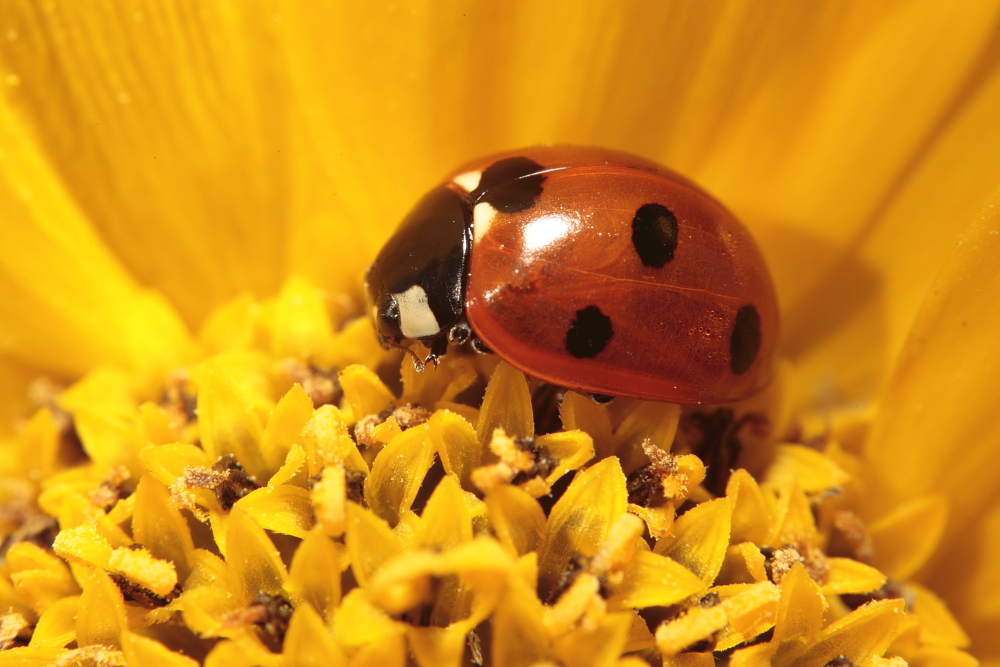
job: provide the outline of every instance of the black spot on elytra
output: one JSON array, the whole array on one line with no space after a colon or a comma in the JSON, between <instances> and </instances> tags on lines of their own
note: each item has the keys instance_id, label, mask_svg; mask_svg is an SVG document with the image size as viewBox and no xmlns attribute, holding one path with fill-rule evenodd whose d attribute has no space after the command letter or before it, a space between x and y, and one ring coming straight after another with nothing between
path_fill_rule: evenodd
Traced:
<instances>
[{"instance_id":1,"label":"black spot on elytra","mask_svg":"<svg viewBox=\"0 0 1000 667\"><path fill-rule=\"evenodd\" d=\"M493 164L483 172L478 186L470 195L473 205L485 201L500 213L516 213L533 207L542 192L542 185L546 177L538 172L544 169L541 165L525 157L514 157L501 160Z\"/></svg>"},{"instance_id":2,"label":"black spot on elytra","mask_svg":"<svg viewBox=\"0 0 1000 667\"><path fill-rule=\"evenodd\" d=\"M678 227L676 218L672 212L660 204L650 203L642 206L636 211L632 224L632 242L642 262L646 266L654 268L661 268L672 259L677 245L678 237Z\"/></svg>"},{"instance_id":3,"label":"black spot on elytra","mask_svg":"<svg viewBox=\"0 0 1000 667\"><path fill-rule=\"evenodd\" d=\"M737 375L745 373L752 365L756 359L761 343L760 317L756 308L752 304L740 308L737 312L731 336L730 347L732 372Z\"/></svg>"},{"instance_id":4,"label":"black spot on elytra","mask_svg":"<svg viewBox=\"0 0 1000 667\"><path fill-rule=\"evenodd\" d=\"M567 333L566 340L566 349L574 356L578 358L586 358L595 356L606 346L613 334L613 330L610 318L601 312L597 306L591 305L575 312L576 316Z\"/></svg>"}]
</instances>

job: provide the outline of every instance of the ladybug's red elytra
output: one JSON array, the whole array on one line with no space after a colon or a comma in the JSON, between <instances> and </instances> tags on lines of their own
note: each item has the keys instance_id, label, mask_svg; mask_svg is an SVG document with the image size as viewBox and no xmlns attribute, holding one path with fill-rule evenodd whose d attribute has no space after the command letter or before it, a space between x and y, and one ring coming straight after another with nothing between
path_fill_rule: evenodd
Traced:
<instances>
[{"instance_id":1,"label":"ladybug's red elytra","mask_svg":"<svg viewBox=\"0 0 1000 667\"><path fill-rule=\"evenodd\" d=\"M597 394L688 404L730 402L758 392L770 378L778 332L778 313L774 289L764 261L748 231L718 202L687 179L643 158L607 149L559 146L530 148L480 159L461 168L417 204L385 245L365 275L369 306L383 344L400 347L407 338L425 342L434 360L445 352L449 341L460 344L471 338L478 349L486 348L529 375L566 388Z\"/></svg>"}]
</instances>

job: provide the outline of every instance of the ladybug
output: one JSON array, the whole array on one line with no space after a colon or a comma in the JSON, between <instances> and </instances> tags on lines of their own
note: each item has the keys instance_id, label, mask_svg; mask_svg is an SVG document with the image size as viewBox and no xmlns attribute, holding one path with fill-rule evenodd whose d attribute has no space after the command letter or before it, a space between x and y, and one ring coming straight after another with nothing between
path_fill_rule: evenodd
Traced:
<instances>
[{"instance_id":1,"label":"ladybug","mask_svg":"<svg viewBox=\"0 0 1000 667\"><path fill-rule=\"evenodd\" d=\"M525 373L559 386L590 393L687 404L728 402L750 396L762 388L770 377L778 331L777 299L764 260L747 230L718 202L684 177L643 158L600 148L558 146L530 148L489 157L468 164L422 198L389 239L365 275L369 307L383 345L401 347L407 339L424 341L434 362L453 343L471 342L478 351L492 351Z\"/></svg>"}]
</instances>

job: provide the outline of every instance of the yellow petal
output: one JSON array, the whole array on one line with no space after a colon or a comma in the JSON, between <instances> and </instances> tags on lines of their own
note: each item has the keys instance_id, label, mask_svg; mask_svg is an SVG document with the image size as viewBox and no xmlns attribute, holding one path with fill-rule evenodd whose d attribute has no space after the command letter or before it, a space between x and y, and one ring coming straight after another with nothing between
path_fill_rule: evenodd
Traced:
<instances>
[{"instance_id":1,"label":"yellow petal","mask_svg":"<svg viewBox=\"0 0 1000 667\"><path fill-rule=\"evenodd\" d=\"M275 470L282 465L292 445L300 442L299 437L313 413L313 404L300 385L295 384L277 403L263 431L261 443L262 454L269 469Z\"/></svg>"},{"instance_id":2,"label":"yellow petal","mask_svg":"<svg viewBox=\"0 0 1000 667\"><path fill-rule=\"evenodd\" d=\"M43 408L37 411L24 426L18 435L16 451L5 452L3 466L6 474L20 474L35 478L46 477L53 472L58 462L60 443L59 433L51 409Z\"/></svg>"},{"instance_id":3,"label":"yellow petal","mask_svg":"<svg viewBox=\"0 0 1000 667\"><path fill-rule=\"evenodd\" d=\"M228 640L224 640L215 644L205 660L205 667L257 667L257 663L236 644L232 641Z\"/></svg>"},{"instance_id":4,"label":"yellow petal","mask_svg":"<svg viewBox=\"0 0 1000 667\"><path fill-rule=\"evenodd\" d=\"M558 460L557 464L545 479L549 485L553 484L569 471L578 469L595 457L595 448L593 440L589 433L579 430L572 430L542 435L536 438L536 447L545 447L551 456Z\"/></svg>"},{"instance_id":5,"label":"yellow petal","mask_svg":"<svg viewBox=\"0 0 1000 667\"><path fill-rule=\"evenodd\" d=\"M373 328L371 319L367 317L360 317L349 322L336 334L328 358L328 362L332 367L346 368L354 363L370 368L377 368L387 356L392 353L382 349L378 337Z\"/></svg>"},{"instance_id":6,"label":"yellow petal","mask_svg":"<svg viewBox=\"0 0 1000 667\"><path fill-rule=\"evenodd\" d=\"M29 646L46 647L63 647L76 639L76 628L80 597L75 595L62 598L50 605L40 617L31 637Z\"/></svg>"},{"instance_id":7,"label":"yellow petal","mask_svg":"<svg viewBox=\"0 0 1000 667\"><path fill-rule=\"evenodd\" d=\"M333 626L337 643L348 650L372 644L391 643L393 638L400 630L395 622L383 611L372 604L364 590L356 588L346 595L337 610Z\"/></svg>"},{"instance_id":8,"label":"yellow petal","mask_svg":"<svg viewBox=\"0 0 1000 667\"><path fill-rule=\"evenodd\" d=\"M403 552L402 544L385 522L370 511L352 503L347 504L347 514L346 542L350 558L352 571L360 584L365 587L378 569L386 562Z\"/></svg>"},{"instance_id":9,"label":"yellow petal","mask_svg":"<svg viewBox=\"0 0 1000 667\"><path fill-rule=\"evenodd\" d=\"M509 587L492 619L492 645L491 652L492 664L498 667L526 667L550 658L551 650L542 622L543 608L534 595L523 586L515 585Z\"/></svg>"},{"instance_id":10,"label":"yellow petal","mask_svg":"<svg viewBox=\"0 0 1000 667\"><path fill-rule=\"evenodd\" d=\"M358 420L368 415L377 414L388 407L394 399L393 395L376 374L365 366L357 365L352 365L343 369L338 376L345 396L352 409L354 420Z\"/></svg>"},{"instance_id":11,"label":"yellow petal","mask_svg":"<svg viewBox=\"0 0 1000 667\"><path fill-rule=\"evenodd\" d=\"M408 643L419 667L460 667L465 648L467 631L463 626L454 626L448 628L407 626L407 633Z\"/></svg>"},{"instance_id":12,"label":"yellow petal","mask_svg":"<svg viewBox=\"0 0 1000 667\"><path fill-rule=\"evenodd\" d=\"M375 426L372 430L371 435L371 439L374 443L378 443L383 446L388 443L391 439L400 434L403 430L394 416L390 416L387 420Z\"/></svg>"},{"instance_id":13,"label":"yellow petal","mask_svg":"<svg viewBox=\"0 0 1000 667\"><path fill-rule=\"evenodd\" d=\"M690 570L667 557L650 552L636 551L625 570L623 583L614 589L611 602L627 607L638 608L653 606L668 606L679 602L697 593L705 588L703 581Z\"/></svg>"},{"instance_id":14,"label":"yellow petal","mask_svg":"<svg viewBox=\"0 0 1000 667\"><path fill-rule=\"evenodd\" d=\"M923 644L956 648L965 648L969 646L969 637L941 599L929 589L915 582L908 582L906 587L916 595L913 604L913 611L921 621L921 630L920 639Z\"/></svg>"},{"instance_id":15,"label":"yellow petal","mask_svg":"<svg viewBox=\"0 0 1000 667\"><path fill-rule=\"evenodd\" d=\"M80 590L65 562L53 554L29 542L19 542L9 547L6 557L11 581L20 598L38 613L43 612L63 597L77 594Z\"/></svg>"},{"instance_id":16,"label":"yellow petal","mask_svg":"<svg viewBox=\"0 0 1000 667\"><path fill-rule=\"evenodd\" d=\"M314 483L311 491L314 513L318 524L330 537L339 537L344 533L347 517L347 490L346 471L343 465L331 465L323 468L320 479Z\"/></svg>"},{"instance_id":17,"label":"yellow petal","mask_svg":"<svg viewBox=\"0 0 1000 667\"><path fill-rule=\"evenodd\" d=\"M522 556L537 549L545 530L546 518L540 505L529 495L517 487L506 485L497 485L490 490L486 500L491 524L495 533L503 546L511 555Z\"/></svg>"},{"instance_id":18,"label":"yellow petal","mask_svg":"<svg viewBox=\"0 0 1000 667\"><path fill-rule=\"evenodd\" d=\"M655 636L658 649L665 656L672 656L722 630L727 625L727 616L725 611L720 605L709 607L695 607L688 609L686 613L659 626L656 631Z\"/></svg>"},{"instance_id":19,"label":"yellow petal","mask_svg":"<svg viewBox=\"0 0 1000 667\"><path fill-rule=\"evenodd\" d=\"M992 338L1000 320L994 305L1000 286L995 260L1000 250L1000 192L994 194L974 221L959 239L922 307L883 400L866 452L879 474L879 484L890 492L880 501L886 510L898 501L946 491L954 505L955 521L975 516L975 510L988 500L987 490L996 482L995 444L1000 441L1000 434L993 418L994 404L987 398L997 390L1000 357ZM961 530L957 522L948 528L954 534ZM1000 94L1000 80L989 87ZM939 387L949 387L947 392L935 391ZM974 449L967 446L971 441L979 444Z\"/></svg>"},{"instance_id":20,"label":"yellow petal","mask_svg":"<svg viewBox=\"0 0 1000 667\"><path fill-rule=\"evenodd\" d=\"M775 451L774 458L769 465L762 483L767 486L778 487L787 486L797 480L805 493L815 493L841 486L849 479L849 475L835 464L831 459L819 451L800 445L778 445Z\"/></svg>"},{"instance_id":21,"label":"yellow petal","mask_svg":"<svg viewBox=\"0 0 1000 667\"><path fill-rule=\"evenodd\" d=\"M579 625L593 625L606 614L606 605L600 594L600 581L595 575L588 572L579 572L570 585L562 591L555 603L545 607L543 621L549 637L555 639L563 636Z\"/></svg>"},{"instance_id":22,"label":"yellow petal","mask_svg":"<svg viewBox=\"0 0 1000 667\"><path fill-rule=\"evenodd\" d=\"M638 457L642 452L641 444L647 439L664 451L668 451L676 433L680 415L680 405L641 401L634 405L614 432L615 449L619 456L623 457L623 469L631 470L640 465L640 461L632 461L629 455Z\"/></svg>"},{"instance_id":23,"label":"yellow petal","mask_svg":"<svg viewBox=\"0 0 1000 667\"><path fill-rule=\"evenodd\" d=\"M284 484L295 484L298 486L303 486L307 483L304 477L305 468L308 462L308 456L303 448L296 444L293 444L287 453L285 460L280 467L268 481L267 487L274 488Z\"/></svg>"},{"instance_id":24,"label":"yellow petal","mask_svg":"<svg viewBox=\"0 0 1000 667\"><path fill-rule=\"evenodd\" d=\"M298 607L290 620L283 644L282 656L284 667L341 667L347 664L346 658L334 640L319 614L309 604Z\"/></svg>"},{"instance_id":25,"label":"yellow petal","mask_svg":"<svg viewBox=\"0 0 1000 667\"><path fill-rule=\"evenodd\" d=\"M187 522L179 510L170 503L170 494L167 488L158 480L147 474L141 478L134 495L136 506L132 521L133 534L136 542L148 548L153 556L173 563L176 568L179 580L183 582L190 572L189 556L193 553L195 547Z\"/></svg>"},{"instance_id":26,"label":"yellow petal","mask_svg":"<svg viewBox=\"0 0 1000 667\"><path fill-rule=\"evenodd\" d=\"M643 651L647 649L651 649L655 647L655 638L653 634L650 630L646 621L636 612L633 616L628 640L622 652L629 653L636 651ZM630 656L626 656L621 660L628 660ZM619 660L619 667L625 667Z\"/></svg>"},{"instance_id":27,"label":"yellow petal","mask_svg":"<svg viewBox=\"0 0 1000 667\"><path fill-rule=\"evenodd\" d=\"M781 593L774 625L774 632L771 642L778 650L771 659L772 665L779 666L788 664L815 640L822 630L827 604L822 592L801 564L795 564L782 579L780 585Z\"/></svg>"},{"instance_id":28,"label":"yellow petal","mask_svg":"<svg viewBox=\"0 0 1000 667\"><path fill-rule=\"evenodd\" d=\"M938 546L944 533L949 515L949 501L939 494L924 498L917 498L902 504L869 525L868 531L875 549L876 564L880 570L897 579L906 579L920 569Z\"/></svg>"},{"instance_id":29,"label":"yellow petal","mask_svg":"<svg viewBox=\"0 0 1000 667\"><path fill-rule=\"evenodd\" d=\"M271 531L303 538L312 527L314 520L310 493L306 489L296 486L286 484L274 487L263 487L252 492L237 501L236 506L246 513L261 527Z\"/></svg>"},{"instance_id":30,"label":"yellow petal","mask_svg":"<svg viewBox=\"0 0 1000 667\"><path fill-rule=\"evenodd\" d=\"M431 604L436 600L431 578L441 570L441 560L439 555L424 551L419 551L402 555L386 562L371 576L367 586L372 602L389 613L396 615L423 605Z\"/></svg>"},{"instance_id":31,"label":"yellow petal","mask_svg":"<svg viewBox=\"0 0 1000 667\"><path fill-rule=\"evenodd\" d=\"M72 652L64 649L54 648L19 647L10 649L0 654L0 667L49 667L72 656Z\"/></svg>"},{"instance_id":32,"label":"yellow petal","mask_svg":"<svg viewBox=\"0 0 1000 667\"><path fill-rule=\"evenodd\" d=\"M287 575L285 567L276 548L262 528L245 512L235 505L230 513L227 528L226 544L228 557L226 562L233 574L236 587L234 594L244 605L255 599L260 591L273 595L281 595Z\"/></svg>"},{"instance_id":33,"label":"yellow petal","mask_svg":"<svg viewBox=\"0 0 1000 667\"><path fill-rule=\"evenodd\" d=\"M31 115L48 119L37 127L49 157L92 219L100 221L102 235L139 279L161 290L195 322L215 304L245 288L260 294L273 293L278 285L288 221L288 180L281 147L288 145L283 86L271 67L270 24L261 17L214 10L194 21L182 10L146 3L129 8L117 7L104 12L77 12L75 6L37 16L26 6L10 6L3 21L18 35L3 55L26 91L36 87L57 92L60 104L32 110L34 95L21 96ZM78 26L80 39L59 39L65 24ZM68 144L58 138L76 133L87 138ZM250 34L261 48L243 49ZM109 63L116 63L115 76L103 76ZM53 61L72 62L69 68L52 68ZM191 155L203 156L193 165Z\"/></svg>"},{"instance_id":34,"label":"yellow petal","mask_svg":"<svg viewBox=\"0 0 1000 667\"><path fill-rule=\"evenodd\" d=\"M777 546L788 544L794 544L801 540L805 540L808 544L815 544L817 539L817 531L809 500L803 491L797 480L793 480L791 486L780 489L771 532L764 544Z\"/></svg>"},{"instance_id":35,"label":"yellow petal","mask_svg":"<svg viewBox=\"0 0 1000 667\"><path fill-rule=\"evenodd\" d=\"M738 584L713 588L722 600L718 606L724 610L728 624L718 637L715 650L726 650L755 637L773 627L781 592L779 588L770 582L761 582L750 584Z\"/></svg>"},{"instance_id":36,"label":"yellow petal","mask_svg":"<svg viewBox=\"0 0 1000 667\"><path fill-rule=\"evenodd\" d=\"M436 363L419 370L409 359L400 366L400 374L403 387L400 402L424 406L430 408L436 407L439 400L449 402L475 382L479 376L475 368L469 359L458 355L446 355ZM420 343L412 349L420 357L425 358L431 351Z\"/></svg>"},{"instance_id":37,"label":"yellow petal","mask_svg":"<svg viewBox=\"0 0 1000 667\"><path fill-rule=\"evenodd\" d=\"M142 290L126 312L122 343L129 356L128 361L131 368L135 369L140 376L142 383L147 390L159 387L163 377L174 370L195 360L199 353L184 322L174 308L174 304L157 292Z\"/></svg>"},{"instance_id":38,"label":"yellow petal","mask_svg":"<svg viewBox=\"0 0 1000 667\"><path fill-rule=\"evenodd\" d=\"M490 536L480 535L470 542L466 542L443 554L441 561L442 571L455 572L476 589L496 589L502 587L505 578L515 567L515 561L503 551L498 542Z\"/></svg>"},{"instance_id":39,"label":"yellow petal","mask_svg":"<svg viewBox=\"0 0 1000 667\"><path fill-rule=\"evenodd\" d=\"M771 265L786 266L776 279L786 302L787 341L797 354L804 350L812 401L823 395L867 397L881 382L941 264L941 248L952 246L963 224L941 224L940 220L967 221L1000 179L995 156L981 146L995 131L990 122L1000 91L993 69L976 82L975 90L965 93L962 71L976 70L984 34L980 22L995 17L995 5L985 2L961 16L941 13L933 2L912 4L905 9L865 6L862 16L847 12L821 29L845 30L835 41L838 49L823 52L847 65L809 85L825 88L820 112L804 114L801 130L811 139L788 152L779 148L773 157L784 163L788 179L778 178L797 193L781 200L782 214L766 213L756 238L766 247L784 252ZM858 187L858 145L836 141L849 125L856 141L867 134L883 148L878 159L865 165L865 186ZM893 126L893 119L907 113L899 100L905 88L923 80L928 67L939 68L915 103L915 113L903 125ZM742 167L724 164L721 155L718 162L751 208L760 207L760 186L737 179ZM809 151L810 159L825 153L833 160L820 178L802 172L792 177L799 150ZM942 56L920 47L931 34L949 44ZM797 230L772 228L767 219L805 221ZM790 101L775 99L792 88L778 87L766 95L791 114ZM973 175L963 177L953 171L957 161L977 165ZM899 58L901 44L912 44L919 57ZM796 53L795 77L807 77L802 54ZM720 188L713 189L739 211L741 205ZM803 242L812 246L808 260L801 259ZM747 139L754 123L744 118ZM837 225L837 220L852 219L855 224ZM883 128L895 127L888 140ZM831 193L851 192L841 199Z\"/></svg>"},{"instance_id":40,"label":"yellow petal","mask_svg":"<svg viewBox=\"0 0 1000 667\"><path fill-rule=\"evenodd\" d=\"M928 646L909 656L905 664L911 667L977 667L982 663L976 658L969 654L950 647ZM903 667L902 665L894 664L885 667Z\"/></svg>"},{"instance_id":41,"label":"yellow petal","mask_svg":"<svg viewBox=\"0 0 1000 667\"><path fill-rule=\"evenodd\" d=\"M534 426L530 395L526 379L522 373L505 362L501 362L494 371L487 386L480 411L480 417L476 428L480 443L484 446L491 440L495 429L500 428L511 438L530 437L534 436Z\"/></svg>"},{"instance_id":42,"label":"yellow petal","mask_svg":"<svg viewBox=\"0 0 1000 667\"><path fill-rule=\"evenodd\" d=\"M545 596L552 590L574 555L588 557L594 554L610 528L625 511L627 503L625 485L626 481L617 458L610 457L579 473L550 512L543 545L540 551L540 589Z\"/></svg>"},{"instance_id":43,"label":"yellow petal","mask_svg":"<svg viewBox=\"0 0 1000 667\"><path fill-rule=\"evenodd\" d=\"M822 588L824 594L829 595L854 593L858 594L870 592L878 589L885 583L886 577L881 571L852 559L844 558L827 558L825 563L829 566Z\"/></svg>"},{"instance_id":44,"label":"yellow petal","mask_svg":"<svg viewBox=\"0 0 1000 667\"><path fill-rule=\"evenodd\" d=\"M562 401L559 405L559 414L565 431L579 430L584 431L592 437L597 458L603 458L616 454L615 444L610 417L606 406L597 404L590 398L571 391L566 393Z\"/></svg>"},{"instance_id":45,"label":"yellow petal","mask_svg":"<svg viewBox=\"0 0 1000 667\"><path fill-rule=\"evenodd\" d=\"M646 523L647 530L651 536L656 540L661 540L667 537L672 533L675 516L675 511L673 506L669 505L653 508L648 508L629 503L627 507L629 512L638 516Z\"/></svg>"},{"instance_id":46,"label":"yellow petal","mask_svg":"<svg viewBox=\"0 0 1000 667\"><path fill-rule=\"evenodd\" d=\"M116 648L120 646L120 639L122 632L128 629L125 613L124 601L120 589L103 571L97 569L92 571L89 581L85 584L79 603L76 632L77 642L81 647L95 644Z\"/></svg>"},{"instance_id":47,"label":"yellow petal","mask_svg":"<svg viewBox=\"0 0 1000 667\"><path fill-rule=\"evenodd\" d=\"M715 663L715 659L712 653L687 652L663 657L663 667L714 667ZM766 664L763 661L748 663L754 665ZM763 645L766 649L767 644L750 647L753 648L758 648ZM735 661L737 653L732 657Z\"/></svg>"},{"instance_id":48,"label":"yellow petal","mask_svg":"<svg viewBox=\"0 0 1000 667\"><path fill-rule=\"evenodd\" d=\"M242 595L237 595L237 584L232 569L218 556L202 549L196 549L191 558L192 571L185 583L183 592L175 605L182 610L185 624L197 633L207 636L215 636L221 625L221 619L245 603Z\"/></svg>"},{"instance_id":49,"label":"yellow petal","mask_svg":"<svg viewBox=\"0 0 1000 667\"><path fill-rule=\"evenodd\" d=\"M177 584L177 576L175 568L172 562L162 560L154 558L147 549L118 548L113 550L107 563L107 570L123 575L129 580L161 596L165 596L172 592Z\"/></svg>"},{"instance_id":50,"label":"yellow petal","mask_svg":"<svg viewBox=\"0 0 1000 667\"><path fill-rule=\"evenodd\" d=\"M408 655L403 631L394 627L392 632L387 632L380 636L377 641L373 641L359 650L351 656L350 667L406 667Z\"/></svg>"},{"instance_id":51,"label":"yellow petal","mask_svg":"<svg viewBox=\"0 0 1000 667\"><path fill-rule=\"evenodd\" d=\"M417 542L420 547L436 551L443 551L471 540L473 535L471 517L464 497L465 493L454 476L446 475L436 486L421 515L422 530Z\"/></svg>"},{"instance_id":52,"label":"yellow petal","mask_svg":"<svg viewBox=\"0 0 1000 667\"><path fill-rule=\"evenodd\" d=\"M333 333L329 315L318 290L311 284L296 275L286 281L274 303L271 336L271 352L276 358L290 357L307 360L324 360L332 343Z\"/></svg>"},{"instance_id":53,"label":"yellow petal","mask_svg":"<svg viewBox=\"0 0 1000 667\"><path fill-rule=\"evenodd\" d=\"M292 560L287 587L291 594L311 604L314 609L325 617L330 618L340 601L341 595L341 553L343 546L329 539L322 531L314 530L308 533L296 550Z\"/></svg>"},{"instance_id":54,"label":"yellow petal","mask_svg":"<svg viewBox=\"0 0 1000 667\"><path fill-rule=\"evenodd\" d=\"M140 426L143 435L143 439L154 445L162 445L177 441L179 437L178 430L174 429L171 423L172 419L165 409L159 405L148 401L139 406L141 422Z\"/></svg>"},{"instance_id":55,"label":"yellow petal","mask_svg":"<svg viewBox=\"0 0 1000 667\"><path fill-rule=\"evenodd\" d=\"M705 586L710 586L721 569L729 543L731 506L728 498L721 498L700 504L690 509L678 518L675 523L673 539L663 539L656 545L655 552L667 556L686 567L700 577Z\"/></svg>"},{"instance_id":56,"label":"yellow petal","mask_svg":"<svg viewBox=\"0 0 1000 667\"><path fill-rule=\"evenodd\" d=\"M59 555L66 559L89 564L101 568L106 568L113 550L107 538L100 534L95 524L86 524L70 529L60 531L53 544L53 550ZM21 549L27 549L29 543L21 543Z\"/></svg>"},{"instance_id":57,"label":"yellow petal","mask_svg":"<svg viewBox=\"0 0 1000 667\"><path fill-rule=\"evenodd\" d=\"M723 584L734 583L749 583L769 580L765 566L766 559L756 544L749 542L744 542L729 546L723 568L718 578L719 583Z\"/></svg>"},{"instance_id":58,"label":"yellow petal","mask_svg":"<svg viewBox=\"0 0 1000 667\"><path fill-rule=\"evenodd\" d=\"M232 454L248 473L263 481L267 475L267 468L261 453L261 444L263 429L252 401L243 388L217 363L211 361L203 364L199 379L198 417L203 447L213 462L227 454Z\"/></svg>"},{"instance_id":59,"label":"yellow petal","mask_svg":"<svg viewBox=\"0 0 1000 667\"><path fill-rule=\"evenodd\" d=\"M342 414L334 405L324 405L313 412L301 435L301 444L307 455L310 477L320 474L324 466L342 464L348 469L367 474L368 466L360 454L356 445L347 432L347 427Z\"/></svg>"},{"instance_id":60,"label":"yellow petal","mask_svg":"<svg viewBox=\"0 0 1000 667\"><path fill-rule=\"evenodd\" d=\"M815 644L803 653L796 663L805 667L821 667L834 658L843 655L856 664L864 664L873 657L882 655L895 637L903 611L903 600L885 600L870 603L859 608L847 616L838 620L826 627Z\"/></svg>"},{"instance_id":61,"label":"yellow petal","mask_svg":"<svg viewBox=\"0 0 1000 667\"><path fill-rule=\"evenodd\" d=\"M198 341L206 353L213 354L234 350L246 350L258 343L261 314L261 307L250 294L243 294L216 307L202 325L198 332Z\"/></svg>"},{"instance_id":62,"label":"yellow petal","mask_svg":"<svg viewBox=\"0 0 1000 667\"><path fill-rule=\"evenodd\" d=\"M197 661L172 650L158 642L135 633L125 631L121 637L121 647L128 665L155 665L159 667L197 667Z\"/></svg>"},{"instance_id":63,"label":"yellow petal","mask_svg":"<svg viewBox=\"0 0 1000 667\"><path fill-rule=\"evenodd\" d=\"M119 340L129 308L139 292L131 276L97 234L32 140L32 133L14 117L9 104L0 105L0 144L5 148L0 160L0 210L2 214L0 245L6 249L0 260L0 281L3 296L0 300L0 319L4 353L58 375L81 375L100 363L128 363L128 353Z\"/></svg>"},{"instance_id":64,"label":"yellow petal","mask_svg":"<svg viewBox=\"0 0 1000 667\"><path fill-rule=\"evenodd\" d=\"M437 410L429 420L429 436L446 472L458 476L463 488L471 489L470 474L481 463L483 448L472 425L461 416L447 410Z\"/></svg>"},{"instance_id":65,"label":"yellow petal","mask_svg":"<svg viewBox=\"0 0 1000 667\"><path fill-rule=\"evenodd\" d=\"M433 461L434 448L428 434L429 426L425 424L409 429L397 436L379 452L373 463L371 473L365 481L364 497L372 511L392 525L396 523L402 510L409 509L415 498L426 473Z\"/></svg>"},{"instance_id":66,"label":"yellow petal","mask_svg":"<svg viewBox=\"0 0 1000 667\"><path fill-rule=\"evenodd\" d=\"M770 531L770 518L767 504L758 484L746 470L740 469L732 474L727 482L726 497L730 500L732 508L732 542L742 541L764 545Z\"/></svg>"},{"instance_id":67,"label":"yellow petal","mask_svg":"<svg viewBox=\"0 0 1000 667\"><path fill-rule=\"evenodd\" d=\"M209 467L211 463L204 450L197 446L184 444L167 444L146 448L141 452L140 457L149 473L162 484L169 486L178 478L183 478L185 469L190 467L201 468Z\"/></svg>"},{"instance_id":68,"label":"yellow petal","mask_svg":"<svg viewBox=\"0 0 1000 667\"><path fill-rule=\"evenodd\" d=\"M73 415L76 429L88 455L102 467L109 468L124 464L133 475L138 473L138 453L147 443L141 439L141 427L135 411L134 382L122 370L99 367L59 396L59 405Z\"/></svg>"},{"instance_id":69,"label":"yellow petal","mask_svg":"<svg viewBox=\"0 0 1000 667\"><path fill-rule=\"evenodd\" d=\"M611 666L616 665L625 645L632 622L632 615L625 612L605 615L593 628L581 626L555 641L553 648L555 653L567 667Z\"/></svg>"}]
</instances>

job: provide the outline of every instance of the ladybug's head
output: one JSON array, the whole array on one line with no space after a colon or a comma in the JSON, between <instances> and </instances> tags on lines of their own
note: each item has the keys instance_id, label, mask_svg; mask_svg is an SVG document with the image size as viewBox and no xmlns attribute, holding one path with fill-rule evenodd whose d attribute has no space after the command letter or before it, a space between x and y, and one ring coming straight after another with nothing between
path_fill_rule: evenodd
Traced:
<instances>
[{"instance_id":1,"label":"ladybug's head","mask_svg":"<svg viewBox=\"0 0 1000 667\"><path fill-rule=\"evenodd\" d=\"M383 344L397 346L406 338L431 342L444 339L450 329L462 320L464 313L464 286L471 231L471 215L463 196L443 185L429 192L407 216L383 247L368 270L365 279L369 311Z\"/></svg>"}]
</instances>

